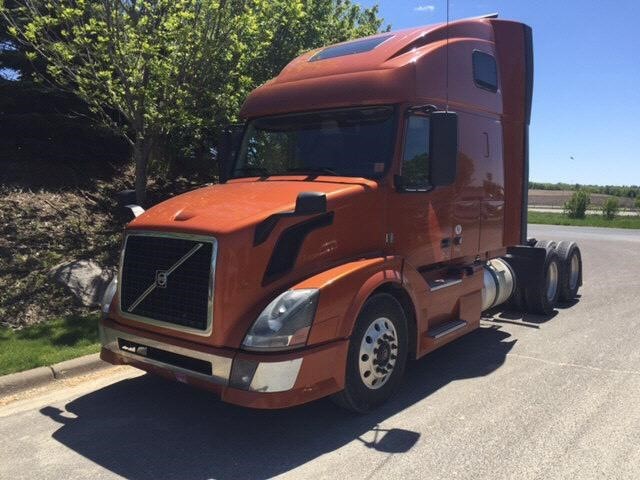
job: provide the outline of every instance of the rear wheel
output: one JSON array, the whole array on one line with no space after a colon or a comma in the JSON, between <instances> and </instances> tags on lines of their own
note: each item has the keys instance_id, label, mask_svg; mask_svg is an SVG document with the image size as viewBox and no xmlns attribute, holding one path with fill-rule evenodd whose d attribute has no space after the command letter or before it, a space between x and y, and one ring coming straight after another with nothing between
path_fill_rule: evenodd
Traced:
<instances>
[{"instance_id":1,"label":"rear wheel","mask_svg":"<svg viewBox=\"0 0 640 480\"><path fill-rule=\"evenodd\" d=\"M543 279L539 284L528 287L525 292L527 308L530 312L544 315L548 315L552 313L557 303L559 294L560 270L561 272L560 260L555 250L555 242L549 242L543 246L538 242L535 247L546 248L545 264L543 269L544 273Z\"/></svg>"},{"instance_id":2,"label":"rear wheel","mask_svg":"<svg viewBox=\"0 0 640 480\"><path fill-rule=\"evenodd\" d=\"M552 250L556 248L556 243L555 241L547 240L540 240L535 243L535 247L538 248L545 248L547 251Z\"/></svg>"},{"instance_id":3,"label":"rear wheel","mask_svg":"<svg viewBox=\"0 0 640 480\"><path fill-rule=\"evenodd\" d=\"M567 241L562 241L557 244L556 250L561 263L561 267L559 287L559 297L561 301L571 301L576 297L578 290L582 283L582 260L580 250L575 242Z\"/></svg>"},{"instance_id":4,"label":"rear wheel","mask_svg":"<svg viewBox=\"0 0 640 480\"><path fill-rule=\"evenodd\" d=\"M408 340L407 321L401 306L393 296L384 293L374 295L367 300L357 320L350 342L346 368L345 389L334 396L334 401L343 407L356 412L364 413L382 404L395 392L400 383L405 367L408 350Z\"/></svg>"}]
</instances>

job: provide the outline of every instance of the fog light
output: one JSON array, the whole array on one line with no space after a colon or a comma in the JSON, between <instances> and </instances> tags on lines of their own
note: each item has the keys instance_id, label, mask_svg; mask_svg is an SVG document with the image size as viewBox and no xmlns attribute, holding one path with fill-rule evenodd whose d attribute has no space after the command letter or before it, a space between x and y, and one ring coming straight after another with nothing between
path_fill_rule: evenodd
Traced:
<instances>
[{"instance_id":1,"label":"fog light","mask_svg":"<svg viewBox=\"0 0 640 480\"><path fill-rule=\"evenodd\" d=\"M291 390L295 385L303 360L302 358L298 358L276 362L256 362L240 358L236 358L233 363L229 384L230 387L247 391L268 393L273 392L281 392Z\"/></svg>"},{"instance_id":2,"label":"fog light","mask_svg":"<svg viewBox=\"0 0 640 480\"><path fill-rule=\"evenodd\" d=\"M244 359L236 358L233 362L231 374L229 382L229 387L245 390L249 390L256 370L258 366L258 362L256 362Z\"/></svg>"}]
</instances>

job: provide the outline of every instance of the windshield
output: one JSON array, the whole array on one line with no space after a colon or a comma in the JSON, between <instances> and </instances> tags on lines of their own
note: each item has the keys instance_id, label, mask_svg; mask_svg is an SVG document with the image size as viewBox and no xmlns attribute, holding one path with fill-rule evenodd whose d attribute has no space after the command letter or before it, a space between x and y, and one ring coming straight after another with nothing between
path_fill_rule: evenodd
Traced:
<instances>
[{"instance_id":1,"label":"windshield","mask_svg":"<svg viewBox=\"0 0 640 480\"><path fill-rule=\"evenodd\" d=\"M393 154L394 136L394 107L381 107L356 108L259 118L249 122L237 157L232 176L237 177L304 174L331 175L377 178L384 174Z\"/></svg>"}]
</instances>

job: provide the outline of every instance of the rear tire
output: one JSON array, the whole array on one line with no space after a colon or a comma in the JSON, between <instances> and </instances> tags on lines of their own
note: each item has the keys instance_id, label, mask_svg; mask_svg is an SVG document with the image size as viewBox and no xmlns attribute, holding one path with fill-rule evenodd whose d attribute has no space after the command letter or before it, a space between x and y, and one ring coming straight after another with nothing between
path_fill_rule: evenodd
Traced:
<instances>
[{"instance_id":1,"label":"rear tire","mask_svg":"<svg viewBox=\"0 0 640 480\"><path fill-rule=\"evenodd\" d=\"M399 386L404 372L408 353L408 332L406 316L399 302L391 294L382 293L371 296L365 303L358 317L350 341L346 369L344 390L331 397L339 406L358 413L365 413L380 405L393 395Z\"/></svg>"},{"instance_id":2,"label":"rear tire","mask_svg":"<svg viewBox=\"0 0 640 480\"><path fill-rule=\"evenodd\" d=\"M575 298L582 283L582 260L580 250L575 242L569 241L560 241L556 247L556 251L559 257L561 264L559 290L559 299L564 302L569 302Z\"/></svg>"},{"instance_id":3,"label":"rear tire","mask_svg":"<svg viewBox=\"0 0 640 480\"><path fill-rule=\"evenodd\" d=\"M556 248L556 243L555 241L547 240L540 240L535 243L535 247L538 248L544 248L548 251L553 250Z\"/></svg>"},{"instance_id":4,"label":"rear tire","mask_svg":"<svg viewBox=\"0 0 640 480\"><path fill-rule=\"evenodd\" d=\"M555 250L555 242L548 242L546 245L541 247L547 250L545 258L544 271L544 280L539 284L528 287L525 293L528 312L544 315L550 315L553 311L557 303L559 294L559 283L561 267L559 257ZM538 242L536 245L537 248L541 242Z\"/></svg>"}]
</instances>

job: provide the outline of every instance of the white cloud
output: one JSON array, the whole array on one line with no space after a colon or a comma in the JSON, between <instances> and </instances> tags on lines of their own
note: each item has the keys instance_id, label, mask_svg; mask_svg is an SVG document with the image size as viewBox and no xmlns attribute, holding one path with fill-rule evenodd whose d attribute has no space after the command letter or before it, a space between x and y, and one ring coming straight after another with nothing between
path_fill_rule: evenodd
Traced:
<instances>
[{"instance_id":1,"label":"white cloud","mask_svg":"<svg viewBox=\"0 0 640 480\"><path fill-rule=\"evenodd\" d=\"M414 11L423 12L432 12L435 10L435 6L433 5L422 5L414 8Z\"/></svg>"}]
</instances>

